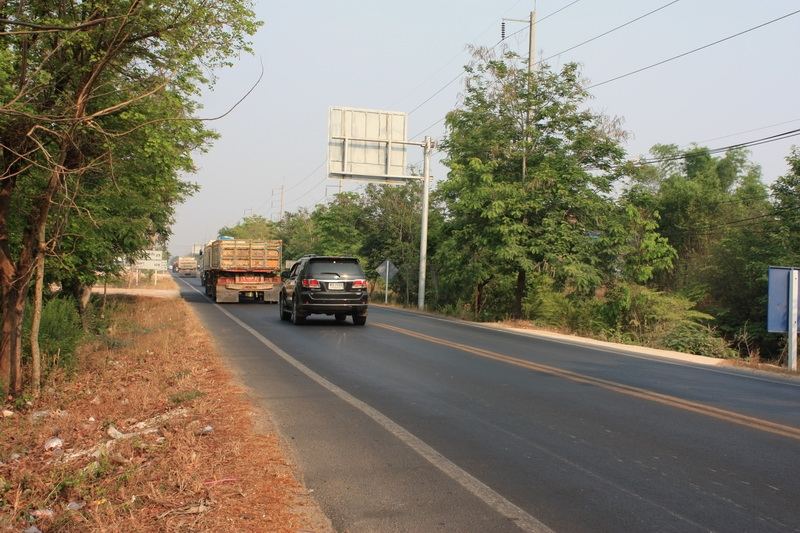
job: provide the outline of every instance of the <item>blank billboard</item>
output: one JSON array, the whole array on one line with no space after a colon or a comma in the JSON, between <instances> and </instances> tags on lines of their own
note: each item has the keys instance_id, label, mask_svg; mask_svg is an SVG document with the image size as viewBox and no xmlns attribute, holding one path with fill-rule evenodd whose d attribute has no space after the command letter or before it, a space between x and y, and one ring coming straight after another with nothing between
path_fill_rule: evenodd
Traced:
<instances>
[{"instance_id":1,"label":"blank billboard","mask_svg":"<svg viewBox=\"0 0 800 533\"><path fill-rule=\"evenodd\" d=\"M406 176L406 145L401 143L406 141L407 127L407 117L405 113L387 111L334 107L330 109L329 118L328 171L331 177L336 178L358 177L365 178L398 178Z\"/></svg>"}]
</instances>

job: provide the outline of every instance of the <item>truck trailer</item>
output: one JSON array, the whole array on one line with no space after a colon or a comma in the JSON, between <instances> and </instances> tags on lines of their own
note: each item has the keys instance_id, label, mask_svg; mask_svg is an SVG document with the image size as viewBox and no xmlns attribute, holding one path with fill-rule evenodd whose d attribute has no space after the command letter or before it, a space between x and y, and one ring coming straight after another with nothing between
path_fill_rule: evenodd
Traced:
<instances>
[{"instance_id":1,"label":"truck trailer","mask_svg":"<svg viewBox=\"0 0 800 533\"><path fill-rule=\"evenodd\" d=\"M195 277L197 274L197 265L198 267L197 259L194 257L188 256L178 257L176 264L177 266L176 271L180 276L191 277Z\"/></svg>"},{"instance_id":2,"label":"truck trailer","mask_svg":"<svg viewBox=\"0 0 800 533\"><path fill-rule=\"evenodd\" d=\"M240 296L265 303L277 303L282 285L280 274L280 268L282 261L282 240L219 239L206 244L202 255L203 265L201 281L207 295L211 297L218 303L239 303Z\"/></svg>"}]
</instances>

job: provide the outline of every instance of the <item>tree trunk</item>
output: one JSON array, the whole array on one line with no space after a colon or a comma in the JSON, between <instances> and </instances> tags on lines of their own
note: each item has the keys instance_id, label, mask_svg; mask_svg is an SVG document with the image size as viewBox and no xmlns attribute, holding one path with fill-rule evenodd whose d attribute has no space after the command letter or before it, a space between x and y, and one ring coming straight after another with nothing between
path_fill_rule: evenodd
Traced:
<instances>
[{"instance_id":1,"label":"tree trunk","mask_svg":"<svg viewBox=\"0 0 800 533\"><path fill-rule=\"evenodd\" d=\"M34 290L34 304L30 336L31 348L31 356L32 370L31 379L34 396L38 397L41 385L41 355L39 343L39 335L41 320L44 280L45 258L43 247L45 235L43 225L40 235L40 242L42 248L36 262L36 278Z\"/></svg>"},{"instance_id":2,"label":"tree trunk","mask_svg":"<svg viewBox=\"0 0 800 533\"><path fill-rule=\"evenodd\" d=\"M10 196L14 186L4 183L0 190L0 288L3 292L0 302L0 312L3 316L3 336L0 340L0 380L7 380L9 393L16 395L22 392L21 351L22 324L26 299L30 282L33 276L36 262L41 251L40 236L46 224L53 197L60 186L63 169L69 147L67 141L63 139L58 167L52 170L45 189L37 199L30 211L23 234L19 258L14 262L8 242L7 218L10 207Z\"/></svg>"},{"instance_id":3,"label":"tree trunk","mask_svg":"<svg viewBox=\"0 0 800 533\"><path fill-rule=\"evenodd\" d=\"M514 304L512 310L512 318L518 320L522 318L522 304L526 291L526 271L523 269L518 269Z\"/></svg>"},{"instance_id":4,"label":"tree trunk","mask_svg":"<svg viewBox=\"0 0 800 533\"><path fill-rule=\"evenodd\" d=\"M4 288L2 300L2 337L0 341L0 381L7 388L6 392L15 395L22 391L21 352L21 337L26 291L19 290L17 286L11 285Z\"/></svg>"},{"instance_id":5,"label":"tree trunk","mask_svg":"<svg viewBox=\"0 0 800 533\"><path fill-rule=\"evenodd\" d=\"M492 280L493 276L489 278L484 280L483 280L476 285L475 298L473 308L474 317L478 319L483 306L485 297L485 289Z\"/></svg>"},{"instance_id":6,"label":"tree trunk","mask_svg":"<svg viewBox=\"0 0 800 533\"><path fill-rule=\"evenodd\" d=\"M100 317L104 319L105 318L105 314L107 295L108 273L104 273L104 281L103 292Z\"/></svg>"},{"instance_id":7,"label":"tree trunk","mask_svg":"<svg viewBox=\"0 0 800 533\"><path fill-rule=\"evenodd\" d=\"M11 366L14 341L14 332L16 329L16 322L14 314L14 309L10 302L12 298L9 288L4 288L2 298L2 323L0 331L0 388L4 394L11 392Z\"/></svg>"},{"instance_id":8,"label":"tree trunk","mask_svg":"<svg viewBox=\"0 0 800 533\"><path fill-rule=\"evenodd\" d=\"M89 330L89 324L88 305L90 300L92 287L81 283L76 288L75 295L81 320L82 328L85 332Z\"/></svg>"},{"instance_id":9,"label":"tree trunk","mask_svg":"<svg viewBox=\"0 0 800 533\"><path fill-rule=\"evenodd\" d=\"M91 295L91 286L88 286L75 279L71 279L67 280L62 280L62 287L64 292L70 294L75 300L78 312L81 318L82 324L84 331L88 330L88 315L87 313L88 305Z\"/></svg>"}]
</instances>

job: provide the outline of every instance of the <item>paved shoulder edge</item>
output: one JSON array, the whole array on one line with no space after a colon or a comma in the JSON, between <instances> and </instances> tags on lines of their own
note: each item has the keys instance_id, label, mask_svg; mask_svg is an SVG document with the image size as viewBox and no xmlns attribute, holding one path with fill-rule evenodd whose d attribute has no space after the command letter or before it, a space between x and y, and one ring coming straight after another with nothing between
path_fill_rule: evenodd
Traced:
<instances>
[{"instance_id":1,"label":"paved shoulder edge","mask_svg":"<svg viewBox=\"0 0 800 533\"><path fill-rule=\"evenodd\" d=\"M421 311L377 304L371 304L377 307L426 316L435 319L478 328L509 332L534 338L553 341L568 344L573 344L635 355L659 357L707 366L724 366L726 360L673 351L597 340L583 337L539 330L533 330L504 325L499 323L482 323L448 317Z\"/></svg>"}]
</instances>

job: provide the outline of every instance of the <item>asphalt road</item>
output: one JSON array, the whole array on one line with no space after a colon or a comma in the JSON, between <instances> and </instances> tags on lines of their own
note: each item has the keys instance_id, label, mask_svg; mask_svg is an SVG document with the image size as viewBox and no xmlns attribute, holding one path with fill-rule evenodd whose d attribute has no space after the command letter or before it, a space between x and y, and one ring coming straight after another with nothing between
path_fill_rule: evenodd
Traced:
<instances>
[{"instance_id":1,"label":"asphalt road","mask_svg":"<svg viewBox=\"0 0 800 533\"><path fill-rule=\"evenodd\" d=\"M259 304L214 304L184 283L182 295L189 301L258 402L264 406L291 449L303 479L339 531L503 531L507 530L604 531L800 531L800 382L791 379L634 356L472 326L403 311L372 307L365 328L323 317L298 327L279 320L276 306ZM182 280L200 290L197 280Z\"/></svg>"}]
</instances>

